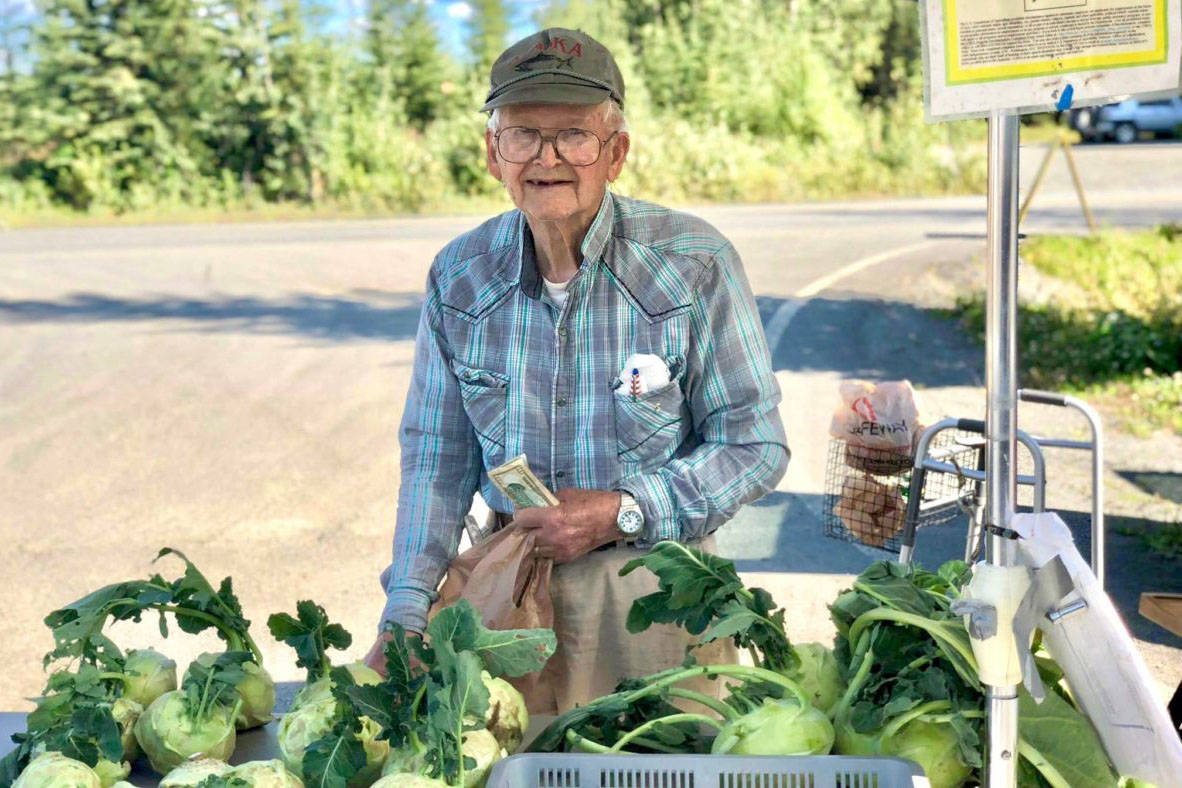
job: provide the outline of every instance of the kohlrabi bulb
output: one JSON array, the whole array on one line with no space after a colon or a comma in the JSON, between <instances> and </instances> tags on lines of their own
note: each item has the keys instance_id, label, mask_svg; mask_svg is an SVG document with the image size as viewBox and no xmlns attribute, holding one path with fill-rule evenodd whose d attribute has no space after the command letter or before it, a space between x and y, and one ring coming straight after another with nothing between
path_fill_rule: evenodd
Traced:
<instances>
[{"instance_id":1,"label":"kohlrabi bulb","mask_svg":"<svg viewBox=\"0 0 1182 788\"><path fill-rule=\"evenodd\" d=\"M874 756L881 754L881 744L880 740L881 730L877 730L869 733L858 733L849 721L843 721L835 724L835 736L833 752L841 755Z\"/></svg>"},{"instance_id":2,"label":"kohlrabi bulb","mask_svg":"<svg viewBox=\"0 0 1182 788\"><path fill-rule=\"evenodd\" d=\"M134 734L134 724L136 720L143 711L144 707L137 702L125 697L119 697L112 705L112 716L120 728L125 760L132 761L139 755L139 749Z\"/></svg>"},{"instance_id":3,"label":"kohlrabi bulb","mask_svg":"<svg viewBox=\"0 0 1182 788\"><path fill-rule=\"evenodd\" d=\"M417 774L421 772L425 765L424 753L415 749L413 745L409 743L398 749L391 749L382 766L381 775L385 776L397 774Z\"/></svg>"},{"instance_id":4,"label":"kohlrabi bulb","mask_svg":"<svg viewBox=\"0 0 1182 788\"><path fill-rule=\"evenodd\" d=\"M242 703L236 721L236 728L241 731L264 725L271 720L276 698L275 684L268 672L252 660L241 664L245 675L234 687ZM211 667L220 654L214 653L203 653L196 658L196 662L206 667Z\"/></svg>"},{"instance_id":5,"label":"kohlrabi bulb","mask_svg":"<svg viewBox=\"0 0 1182 788\"><path fill-rule=\"evenodd\" d=\"M135 701L145 708L161 695L178 688L176 665L174 661L151 649L128 651L123 668L124 682L123 697Z\"/></svg>"},{"instance_id":6,"label":"kohlrabi bulb","mask_svg":"<svg viewBox=\"0 0 1182 788\"><path fill-rule=\"evenodd\" d=\"M378 781L372 784L371 788L450 788L448 783L425 776L414 774L399 773L381 777Z\"/></svg>"},{"instance_id":7,"label":"kohlrabi bulb","mask_svg":"<svg viewBox=\"0 0 1182 788\"><path fill-rule=\"evenodd\" d=\"M840 699L845 690L845 684L836 660L831 650L818 642L796 645L794 650L800 660L800 664L796 670L784 673L786 677L796 681L809 698L811 704L825 713Z\"/></svg>"},{"instance_id":8,"label":"kohlrabi bulb","mask_svg":"<svg viewBox=\"0 0 1182 788\"><path fill-rule=\"evenodd\" d=\"M117 782L121 781L130 774L131 768L131 764L129 760L121 761L117 763L106 759L100 759L92 769L99 776L101 785L105 788L110 788Z\"/></svg>"},{"instance_id":9,"label":"kohlrabi bulb","mask_svg":"<svg viewBox=\"0 0 1182 788\"><path fill-rule=\"evenodd\" d=\"M510 684L502 678L494 678L486 671L482 671L481 678L489 693L489 704L484 723L486 728L493 734L507 752L513 753L520 747L529 724L529 716L523 696Z\"/></svg>"},{"instance_id":10,"label":"kohlrabi bulb","mask_svg":"<svg viewBox=\"0 0 1182 788\"><path fill-rule=\"evenodd\" d=\"M252 788L304 788L303 783L300 778L288 771L283 762L278 759L263 761L252 761L233 767L225 777L230 778L236 778L243 781Z\"/></svg>"},{"instance_id":11,"label":"kohlrabi bulb","mask_svg":"<svg viewBox=\"0 0 1182 788\"><path fill-rule=\"evenodd\" d=\"M778 700L767 698L761 707L725 724L715 739L712 748L712 754L801 756L828 754L834 742L834 729L826 714L811 706L803 707L794 701Z\"/></svg>"},{"instance_id":12,"label":"kohlrabi bulb","mask_svg":"<svg viewBox=\"0 0 1182 788\"><path fill-rule=\"evenodd\" d=\"M192 788L211 776L224 776L233 768L224 761L213 758L200 758L184 762L166 774L159 784L159 788Z\"/></svg>"},{"instance_id":13,"label":"kohlrabi bulb","mask_svg":"<svg viewBox=\"0 0 1182 788\"><path fill-rule=\"evenodd\" d=\"M32 759L12 784L12 788L102 788L101 778L85 763L67 757L58 752L45 752Z\"/></svg>"},{"instance_id":14,"label":"kohlrabi bulb","mask_svg":"<svg viewBox=\"0 0 1182 788\"><path fill-rule=\"evenodd\" d=\"M203 718L196 718L184 692L178 690L166 693L149 705L136 721L134 728L136 739L156 772L165 774L195 755L228 761L236 742L234 709L221 706L213 706Z\"/></svg>"},{"instance_id":15,"label":"kohlrabi bulb","mask_svg":"<svg viewBox=\"0 0 1182 788\"><path fill-rule=\"evenodd\" d=\"M294 710L301 706L314 703L331 698L332 683L330 677L326 675L314 682L308 684L296 693L293 699L290 710ZM382 676L359 660L344 666L350 673L356 685L375 685L381 683Z\"/></svg>"},{"instance_id":16,"label":"kohlrabi bulb","mask_svg":"<svg viewBox=\"0 0 1182 788\"><path fill-rule=\"evenodd\" d=\"M278 727L277 740L281 756L287 768L298 775L303 776L302 762L304 753L308 746L328 733L332 728L336 702L329 698L303 704L294 708L282 717Z\"/></svg>"},{"instance_id":17,"label":"kohlrabi bulb","mask_svg":"<svg viewBox=\"0 0 1182 788\"><path fill-rule=\"evenodd\" d=\"M933 788L956 788L964 784L973 770L961 760L959 752L959 736L950 724L914 720L904 725L900 730L884 740L882 744L883 754L896 756L914 761L920 765Z\"/></svg>"},{"instance_id":18,"label":"kohlrabi bulb","mask_svg":"<svg viewBox=\"0 0 1182 788\"><path fill-rule=\"evenodd\" d=\"M504 756L505 752L493 734L486 729L478 729L462 733L462 756L474 758L476 764L470 769L465 769L463 782L464 788L483 788L486 782L492 766Z\"/></svg>"}]
</instances>

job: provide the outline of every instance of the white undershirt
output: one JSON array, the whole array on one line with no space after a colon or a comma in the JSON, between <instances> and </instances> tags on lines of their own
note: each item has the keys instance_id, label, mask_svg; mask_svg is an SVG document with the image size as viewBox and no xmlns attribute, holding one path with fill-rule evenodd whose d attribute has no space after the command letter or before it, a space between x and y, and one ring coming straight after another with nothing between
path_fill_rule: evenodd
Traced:
<instances>
[{"instance_id":1,"label":"white undershirt","mask_svg":"<svg viewBox=\"0 0 1182 788\"><path fill-rule=\"evenodd\" d=\"M546 292L559 309L562 309L568 297L568 288L570 280L560 283L553 282L543 277L543 282Z\"/></svg>"}]
</instances>

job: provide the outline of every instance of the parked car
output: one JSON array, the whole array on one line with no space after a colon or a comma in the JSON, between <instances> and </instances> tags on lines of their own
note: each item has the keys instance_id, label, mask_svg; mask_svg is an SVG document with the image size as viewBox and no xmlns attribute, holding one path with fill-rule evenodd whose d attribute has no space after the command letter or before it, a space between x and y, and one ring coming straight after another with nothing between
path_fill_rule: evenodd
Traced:
<instances>
[{"instance_id":1,"label":"parked car","mask_svg":"<svg viewBox=\"0 0 1182 788\"><path fill-rule=\"evenodd\" d=\"M1127 100L1119 103L1097 107L1084 107L1072 111L1069 124L1079 132L1085 141L1113 139L1122 144L1134 142L1143 132L1163 136L1182 136L1182 97L1177 96L1169 99L1149 101Z\"/></svg>"}]
</instances>

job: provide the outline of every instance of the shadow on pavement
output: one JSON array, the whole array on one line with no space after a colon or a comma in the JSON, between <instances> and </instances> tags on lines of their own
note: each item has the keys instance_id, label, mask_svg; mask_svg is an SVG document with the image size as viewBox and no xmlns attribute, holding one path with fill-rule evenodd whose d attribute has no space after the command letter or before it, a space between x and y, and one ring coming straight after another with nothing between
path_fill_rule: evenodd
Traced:
<instances>
[{"instance_id":1,"label":"shadow on pavement","mask_svg":"<svg viewBox=\"0 0 1182 788\"><path fill-rule=\"evenodd\" d=\"M770 572L857 575L873 560L897 560L897 554L825 536L822 518L823 495L775 492L744 508L717 532L718 554L734 561L739 572ZM1106 522L1107 573L1105 587L1135 638L1175 648L1182 648L1182 639L1139 615L1137 609L1142 591L1182 593L1182 575L1175 560L1153 553L1137 535L1128 535L1130 524L1152 525L1151 521L1109 518ZM934 569L949 559L963 559L968 521L962 516L944 524L918 530L913 560L925 567ZM1090 512L1058 511L1075 536L1076 547L1086 559L1091 555Z\"/></svg>"},{"instance_id":2,"label":"shadow on pavement","mask_svg":"<svg viewBox=\"0 0 1182 788\"><path fill-rule=\"evenodd\" d=\"M1182 504L1182 473L1126 470L1116 470L1117 474L1144 491L1171 501Z\"/></svg>"},{"instance_id":3,"label":"shadow on pavement","mask_svg":"<svg viewBox=\"0 0 1182 788\"><path fill-rule=\"evenodd\" d=\"M362 290L351 293L353 297L313 295L297 293L278 299L225 297L193 298L161 296L153 298L121 298L89 293L77 293L58 301L0 300L0 321L10 324L45 322L82 323L129 322L152 320L178 320L201 323L199 330L212 333L231 332L269 334L298 334L327 340L343 342L362 339L407 340L415 337L422 299L421 294Z\"/></svg>"},{"instance_id":4,"label":"shadow on pavement","mask_svg":"<svg viewBox=\"0 0 1182 788\"><path fill-rule=\"evenodd\" d=\"M915 386L928 387L983 384L983 357L979 349L956 324L933 311L896 301L860 298L818 298L805 302L793 318L790 341L781 340L772 351L774 369L792 371L836 371L843 376L883 380L908 378ZM760 298L759 307L766 327L782 299Z\"/></svg>"}]
</instances>

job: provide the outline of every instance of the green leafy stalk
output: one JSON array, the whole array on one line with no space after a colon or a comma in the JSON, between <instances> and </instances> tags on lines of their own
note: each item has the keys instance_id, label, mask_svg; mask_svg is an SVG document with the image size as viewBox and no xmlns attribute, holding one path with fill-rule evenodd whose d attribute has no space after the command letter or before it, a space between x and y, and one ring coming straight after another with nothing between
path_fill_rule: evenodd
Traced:
<instances>
[{"instance_id":1,"label":"green leafy stalk","mask_svg":"<svg viewBox=\"0 0 1182 788\"><path fill-rule=\"evenodd\" d=\"M385 646L387 677L377 685L359 686L351 684L334 693L345 719L354 720L366 715L382 728L377 738L388 741L394 750L411 750L421 758L423 775L454 785L463 785L465 773L472 769L462 752L464 733L483 726L490 702L489 691L482 677L482 670L494 676L518 676L540 670L557 646L553 631L542 629L497 631L484 628L479 612L464 600L434 614L422 639L410 637L398 624L388 627L392 636ZM341 723L339 739L347 729Z\"/></svg>"},{"instance_id":2,"label":"green leafy stalk","mask_svg":"<svg viewBox=\"0 0 1182 788\"><path fill-rule=\"evenodd\" d=\"M916 627L930 634L949 658L952 665L966 682L975 687L980 687L977 665L968 637L961 622L944 623L919 615L886 608L881 608L865 612L850 626L849 635L850 640L857 640L866 628L876 621L883 621Z\"/></svg>"},{"instance_id":3,"label":"green leafy stalk","mask_svg":"<svg viewBox=\"0 0 1182 788\"><path fill-rule=\"evenodd\" d=\"M171 548L163 548L156 556L176 555L186 564L185 574L170 583L157 574L144 581L130 581L108 585L72 603L50 613L44 620L53 632L56 647L43 658L46 665L60 658L77 659L90 664L103 664L121 656L119 648L102 633L109 620L125 620L140 621L145 612L155 610L161 614L160 627L162 636L167 636L168 630L165 614L171 614L181 631L196 634L212 627L232 651L249 651L257 665L262 666L262 654L249 632L249 624L233 591L230 578L225 578L216 590L184 554Z\"/></svg>"},{"instance_id":4,"label":"green leafy stalk","mask_svg":"<svg viewBox=\"0 0 1182 788\"><path fill-rule=\"evenodd\" d=\"M623 750L624 746L636 739L663 725L672 725L680 723L690 723L709 726L719 730L723 727L722 723L706 715L687 713L675 714L649 721L621 737L610 749L611 752L619 752Z\"/></svg>"},{"instance_id":5,"label":"green leafy stalk","mask_svg":"<svg viewBox=\"0 0 1182 788\"><path fill-rule=\"evenodd\" d=\"M112 705L119 695L115 683L104 678L98 669L89 665L82 665L76 673L60 671L51 676L44 694L36 700L37 706L26 718L26 731L13 736L16 747L0 760L0 788L9 788L36 753L42 750L58 752L93 767L102 759L117 763L125 760L119 726L112 713Z\"/></svg>"},{"instance_id":6,"label":"green leafy stalk","mask_svg":"<svg viewBox=\"0 0 1182 788\"><path fill-rule=\"evenodd\" d=\"M645 555L629 562L618 573L623 576L643 566L657 575L659 591L634 600L626 621L628 631L635 634L643 631L654 623L675 623L695 635L700 635L703 643L726 637L732 638L738 647L751 650L757 666L788 673L799 666L799 660L785 632L783 608L776 610L770 593L760 588L745 588L732 562L678 542L665 541L657 544Z\"/></svg>"},{"instance_id":7,"label":"green leafy stalk","mask_svg":"<svg viewBox=\"0 0 1182 788\"><path fill-rule=\"evenodd\" d=\"M722 719L727 720L737 719L742 714L734 708L723 701L698 692L678 687L672 687L668 689L668 696L675 698L694 701L703 705L717 713Z\"/></svg>"},{"instance_id":8,"label":"green leafy stalk","mask_svg":"<svg viewBox=\"0 0 1182 788\"><path fill-rule=\"evenodd\" d=\"M297 652L297 666L307 671L307 682L312 683L328 675L333 666L327 652L329 648L345 650L352 644L352 636L339 624L330 623L325 609L311 600L297 601L297 618L285 613L272 614L267 621L268 628L274 638L292 647Z\"/></svg>"},{"instance_id":9,"label":"green leafy stalk","mask_svg":"<svg viewBox=\"0 0 1182 788\"><path fill-rule=\"evenodd\" d=\"M597 743L611 740L607 747L641 729L648 731L648 722L667 718L677 712L666 704L652 706L654 713L635 715L635 711L649 701L666 698L671 694L669 690L679 683L701 677L712 679L729 678L738 679L746 685L770 685L787 691L803 706L809 706L808 697L797 683L774 671L758 667L733 665L698 665L667 670L653 675L625 682L621 690L576 707L555 719L529 746L529 750L537 752L554 751L568 742L567 731L574 731L584 739L592 729L608 734ZM635 722L637 726L624 729L619 726L620 719ZM728 719L741 712L733 707L723 719Z\"/></svg>"}]
</instances>

